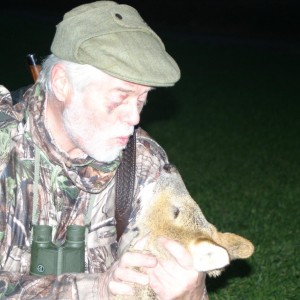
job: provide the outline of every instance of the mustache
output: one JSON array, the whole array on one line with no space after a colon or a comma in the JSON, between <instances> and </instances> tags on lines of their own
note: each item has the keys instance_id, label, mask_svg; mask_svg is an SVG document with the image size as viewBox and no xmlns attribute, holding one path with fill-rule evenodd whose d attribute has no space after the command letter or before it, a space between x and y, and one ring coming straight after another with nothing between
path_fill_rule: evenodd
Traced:
<instances>
[{"instance_id":1,"label":"mustache","mask_svg":"<svg viewBox=\"0 0 300 300\"><path fill-rule=\"evenodd\" d=\"M123 132L123 130L120 130L120 133L117 134L120 136L129 136L133 135L134 131L134 127L129 127L131 128L127 128L129 129Z\"/></svg>"}]
</instances>

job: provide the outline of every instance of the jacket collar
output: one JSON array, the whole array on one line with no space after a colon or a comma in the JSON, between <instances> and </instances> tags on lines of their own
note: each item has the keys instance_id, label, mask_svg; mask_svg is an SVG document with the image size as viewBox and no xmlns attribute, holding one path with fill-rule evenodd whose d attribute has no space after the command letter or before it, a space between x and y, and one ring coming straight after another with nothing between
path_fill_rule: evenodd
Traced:
<instances>
[{"instance_id":1,"label":"jacket collar","mask_svg":"<svg viewBox=\"0 0 300 300\"><path fill-rule=\"evenodd\" d=\"M109 163L103 163L95 160L88 156L79 158L71 159L68 154L58 147L55 142L46 126L45 119L46 96L40 85L37 83L25 93L24 97L27 104L27 112L24 116L28 116L28 120L30 136L33 141L42 151L52 164L58 165L63 169L65 173L77 187L88 192L97 193L104 189L114 176L119 165L121 157Z\"/></svg>"}]
</instances>

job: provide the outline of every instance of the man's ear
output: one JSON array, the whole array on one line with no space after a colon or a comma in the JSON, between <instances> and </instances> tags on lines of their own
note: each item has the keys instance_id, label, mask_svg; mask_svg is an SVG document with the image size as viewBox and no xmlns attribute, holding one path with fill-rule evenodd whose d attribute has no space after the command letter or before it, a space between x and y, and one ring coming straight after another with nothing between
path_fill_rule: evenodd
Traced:
<instances>
[{"instance_id":1,"label":"man's ear","mask_svg":"<svg viewBox=\"0 0 300 300\"><path fill-rule=\"evenodd\" d=\"M52 88L56 98L60 101L65 102L70 92L70 83L66 73L65 66L61 64L56 64L53 68L52 70L51 77Z\"/></svg>"}]
</instances>

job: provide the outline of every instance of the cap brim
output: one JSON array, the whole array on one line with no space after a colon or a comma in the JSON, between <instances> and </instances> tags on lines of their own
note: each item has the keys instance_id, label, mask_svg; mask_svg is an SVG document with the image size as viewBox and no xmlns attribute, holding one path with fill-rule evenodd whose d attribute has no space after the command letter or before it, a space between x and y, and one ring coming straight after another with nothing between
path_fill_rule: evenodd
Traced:
<instances>
[{"instance_id":1,"label":"cap brim","mask_svg":"<svg viewBox=\"0 0 300 300\"><path fill-rule=\"evenodd\" d=\"M162 86L172 86L180 79L180 71L176 63L170 55L165 50L160 42L147 32L143 31L124 31L118 34L118 32L111 34L94 37L82 42L80 47L75 55L77 62L84 64L89 64L97 68L110 75L120 79L140 84L157 87Z\"/></svg>"}]
</instances>

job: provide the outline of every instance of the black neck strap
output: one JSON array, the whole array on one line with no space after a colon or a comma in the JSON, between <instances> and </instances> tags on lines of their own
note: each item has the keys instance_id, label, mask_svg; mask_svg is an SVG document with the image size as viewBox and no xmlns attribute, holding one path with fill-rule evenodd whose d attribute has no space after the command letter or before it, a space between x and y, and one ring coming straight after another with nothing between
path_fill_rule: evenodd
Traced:
<instances>
[{"instance_id":1,"label":"black neck strap","mask_svg":"<svg viewBox=\"0 0 300 300\"><path fill-rule=\"evenodd\" d=\"M130 138L126 148L123 152L122 160L118 169L116 173L116 188L115 211L116 223L117 235L117 239L119 240L128 224L129 219L132 208L132 203L134 191L135 179L136 155L136 132L130 137Z\"/></svg>"}]
</instances>

